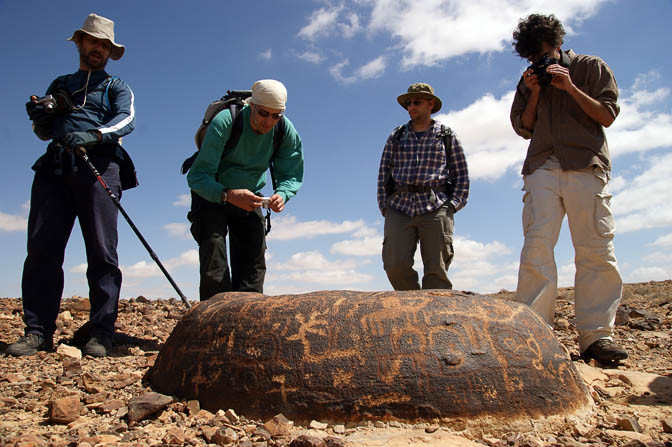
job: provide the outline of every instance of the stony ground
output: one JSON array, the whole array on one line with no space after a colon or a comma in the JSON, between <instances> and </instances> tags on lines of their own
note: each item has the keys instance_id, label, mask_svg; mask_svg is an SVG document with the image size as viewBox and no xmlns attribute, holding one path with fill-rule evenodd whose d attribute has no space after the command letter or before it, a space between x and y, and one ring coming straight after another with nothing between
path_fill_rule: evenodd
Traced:
<instances>
[{"instance_id":1,"label":"stony ground","mask_svg":"<svg viewBox=\"0 0 672 447\"><path fill-rule=\"evenodd\" d=\"M88 299L77 297L63 300L55 340L58 351L20 358L3 355L7 345L17 339L23 332L21 301L12 297L0 300L0 445L25 447L32 446L187 446L224 445L253 447L300 446L513 446L524 447L557 446L672 446L672 281L627 284L617 319L616 338L630 352L630 358L619 366L589 365L578 359L577 336L574 326L572 288L561 289L556 314L556 334L568 350L589 387L594 403L592 414L581 420L571 419L553 432L534 431L489 434L486 426L477 431L467 431L431 424L410 425L399 423L368 422L358 425L328 425L315 420L305 428L279 416L268 421L249 420L232 409L222 409L216 415L200 409L197 402L174 399L154 393L143 380L143 375L152 364L161 346L186 309L180 301L175 299L150 301L141 297L121 301L115 346L111 356L103 359L83 358L76 348L76 331L88 317ZM512 292L502 291L494 296L506 299L512 297Z\"/></svg>"}]
</instances>

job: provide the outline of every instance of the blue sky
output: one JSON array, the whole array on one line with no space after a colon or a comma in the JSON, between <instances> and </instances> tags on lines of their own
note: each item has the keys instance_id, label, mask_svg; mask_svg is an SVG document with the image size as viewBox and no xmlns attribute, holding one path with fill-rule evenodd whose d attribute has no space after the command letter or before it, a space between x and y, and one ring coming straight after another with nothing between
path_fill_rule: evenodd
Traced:
<instances>
[{"instance_id":1,"label":"blue sky","mask_svg":"<svg viewBox=\"0 0 672 447\"><path fill-rule=\"evenodd\" d=\"M168 1L61 2L0 0L0 134L4 161L0 167L0 296L19 297L32 173L30 167L46 146L32 134L24 106L30 94L43 94L53 77L76 71L78 65L75 44L65 41L91 11L116 21L116 40L128 47L122 60L108 63L108 72L124 79L134 90L137 115L136 130L123 141L135 161L141 185L123 194L123 206L189 299L198 299L197 246L187 233L187 181L178 171L183 159L194 151L193 136L207 104L231 89L248 89L256 79L280 79L288 88L287 114L302 136L305 154L305 183L283 213L273 215L273 228L268 239L266 293L271 295L330 289L390 290L380 259L383 223L376 204L376 176L383 145L392 129L409 118L395 100L412 82L429 82L443 101L443 109L434 117L450 126L463 143L469 164L472 189L467 207L455 216L455 258L449 273L455 288L484 293L515 289L522 238L521 223L522 200L520 168L528 145L512 131L508 116L515 86L526 63L511 52L511 34L519 18L533 12L556 13L568 31L563 48L600 56L612 67L621 90L621 114L607 132L613 160L612 205L617 221L616 252L625 282L671 279L672 275L672 208L670 204L672 185L672 64L669 57L671 2L667 0L566 0L561 3L537 0L490 0L210 1ZM119 257L124 275L122 298L139 296L166 298L177 295L120 215ZM64 296L87 296L84 248L78 225L74 227L64 265L66 280ZM573 250L565 222L556 253L561 286L573 285Z\"/></svg>"}]
</instances>

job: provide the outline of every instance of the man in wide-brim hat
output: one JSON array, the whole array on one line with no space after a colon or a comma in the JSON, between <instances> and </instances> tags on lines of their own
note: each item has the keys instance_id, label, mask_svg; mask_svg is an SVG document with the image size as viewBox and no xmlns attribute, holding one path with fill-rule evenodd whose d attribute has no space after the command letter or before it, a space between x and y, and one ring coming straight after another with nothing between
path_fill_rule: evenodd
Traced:
<instances>
[{"instance_id":1,"label":"man in wide-brim hat","mask_svg":"<svg viewBox=\"0 0 672 447\"><path fill-rule=\"evenodd\" d=\"M114 29L114 22L111 20L96 14L90 14L85 21L82 27L74 31L73 35L67 39L75 42L79 45L81 41L82 34L109 42L111 50L110 53L110 58L114 60L118 60L123 56L125 49L124 45L119 44L115 42Z\"/></svg>"},{"instance_id":2,"label":"man in wide-brim hat","mask_svg":"<svg viewBox=\"0 0 672 447\"><path fill-rule=\"evenodd\" d=\"M415 83L410 86L406 92L398 96L397 101L404 109L408 110L408 100L416 98L433 100L433 106L430 114L434 114L441 110L442 102L440 98L434 94L434 90L429 84L423 83Z\"/></svg>"},{"instance_id":3,"label":"man in wide-brim hat","mask_svg":"<svg viewBox=\"0 0 672 447\"><path fill-rule=\"evenodd\" d=\"M51 84L42 98L32 96L26 107L36 135L43 140L50 140L47 150L33 166L35 174L31 195L28 228L28 251L23 270L22 289L25 335L7 348L6 352L16 356L31 355L40 350L51 351L63 286L63 263L66 246L76 218L79 222L87 252L87 276L91 306L89 340L83 348L84 355L105 356L110 352L117 313L121 280L117 252L117 207L74 152L86 147L89 158L113 193L120 199L122 190L136 186L135 171L128 155L120 144L120 139L135 128L134 96L129 86L119 78L108 75L104 69L109 58L119 60L124 53L125 47L115 42L113 21L95 14L90 14L81 28L76 30L69 39L76 43L79 54L79 71L58 77Z\"/></svg>"},{"instance_id":4,"label":"man in wide-brim hat","mask_svg":"<svg viewBox=\"0 0 672 447\"><path fill-rule=\"evenodd\" d=\"M468 170L462 147L450 129L432 119L431 115L441 109L442 103L430 85L425 83L415 83L408 88L407 92L398 96L397 101L408 112L410 120L407 124L397 127L388 138L382 155L379 172L377 194L379 209L385 218L384 235L382 254L384 267L389 280L395 290L434 289L452 289L452 284L446 273L453 258L453 242L454 213L466 205L469 189ZM420 285L418 274L413 268L414 256L419 242L425 271Z\"/></svg>"}]
</instances>

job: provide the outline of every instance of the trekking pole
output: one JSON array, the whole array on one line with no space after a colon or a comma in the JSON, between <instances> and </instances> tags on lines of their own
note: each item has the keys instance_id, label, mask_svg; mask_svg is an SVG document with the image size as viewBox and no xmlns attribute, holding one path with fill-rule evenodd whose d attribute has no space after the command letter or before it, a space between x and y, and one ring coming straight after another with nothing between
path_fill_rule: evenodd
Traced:
<instances>
[{"instance_id":1,"label":"trekking pole","mask_svg":"<svg viewBox=\"0 0 672 447\"><path fill-rule=\"evenodd\" d=\"M186 298L160 261L145 239L139 231L121 205L119 200L111 190L95 167L88 158L86 151L83 147L78 147L75 152L79 155L96 178L105 190L113 202L124 217L141 242L178 294L188 309L191 307Z\"/></svg>"}]
</instances>

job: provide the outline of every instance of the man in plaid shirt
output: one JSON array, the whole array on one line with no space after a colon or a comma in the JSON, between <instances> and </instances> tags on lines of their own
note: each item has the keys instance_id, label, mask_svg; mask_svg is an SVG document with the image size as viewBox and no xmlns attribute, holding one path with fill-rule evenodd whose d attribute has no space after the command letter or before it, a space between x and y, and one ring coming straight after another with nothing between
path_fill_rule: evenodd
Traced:
<instances>
[{"instance_id":1,"label":"man in plaid shirt","mask_svg":"<svg viewBox=\"0 0 672 447\"><path fill-rule=\"evenodd\" d=\"M407 110L411 119L408 123L398 128L388 137L382 156L379 171L377 190L378 205L385 219L383 248L382 253L384 268L391 283L395 290L416 290L421 288L417 272L413 268L415 252L419 241L424 268L422 289L451 289L452 285L447 276L447 271L453 258L453 214L466 205L469 191L469 182L467 164L461 145L450 129L433 120L431 115L441 109L442 104L429 84L417 83L410 86L407 92L397 98L400 105Z\"/></svg>"}]
</instances>

